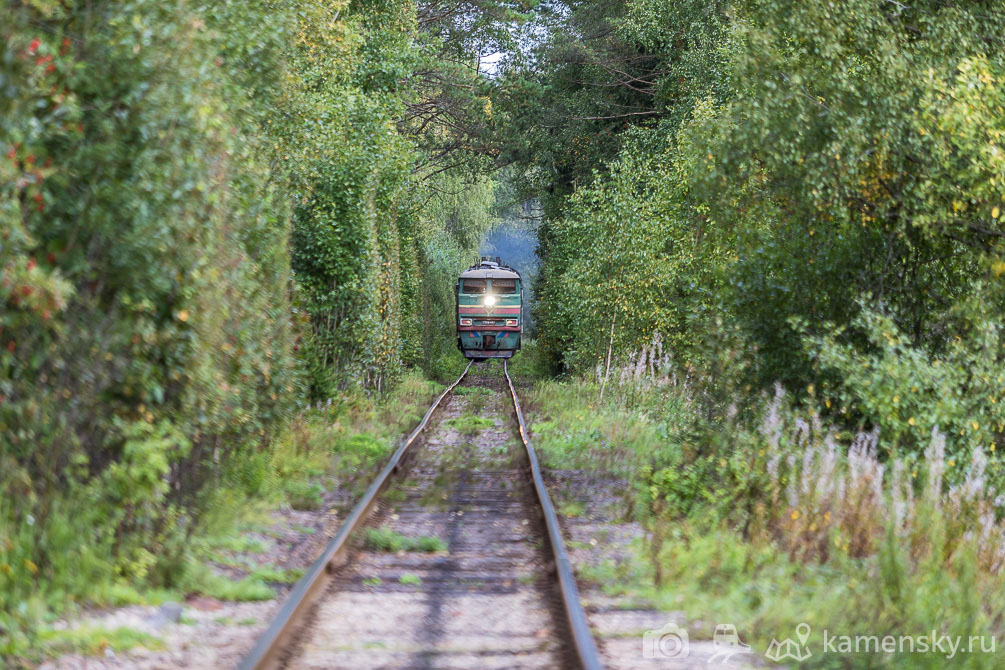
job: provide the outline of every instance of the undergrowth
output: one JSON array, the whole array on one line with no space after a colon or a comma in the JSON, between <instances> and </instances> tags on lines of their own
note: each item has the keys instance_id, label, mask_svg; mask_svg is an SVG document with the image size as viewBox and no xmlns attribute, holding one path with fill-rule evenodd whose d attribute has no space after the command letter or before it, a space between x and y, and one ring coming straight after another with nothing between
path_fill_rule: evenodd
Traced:
<instances>
[{"instance_id":1,"label":"undergrowth","mask_svg":"<svg viewBox=\"0 0 1005 670\"><path fill-rule=\"evenodd\" d=\"M740 403L736 394L720 405L711 404L699 385L667 375L633 380L634 370L623 383L610 383L601 402L600 384L589 380L541 381L525 396L535 445L546 468L588 470L623 478L627 506L645 530L631 561L582 568L583 575L630 602L686 613L693 636L711 638L716 623L731 623L762 654L773 638L793 637L797 624L809 623L814 656L796 666L810 668L999 668L995 654L845 654L823 650L822 635L925 635L1000 637L1005 606L1003 500L995 497L1002 484L1001 464L993 452L975 444L946 446L946 437L932 430L923 458L901 458L876 434L839 429L811 403L796 404L780 388L775 395Z\"/></svg>"},{"instance_id":2,"label":"undergrowth","mask_svg":"<svg viewBox=\"0 0 1005 670\"><path fill-rule=\"evenodd\" d=\"M139 547L127 569L116 569L114 538L83 491L72 489L53 497L47 517L33 520L34 526L10 525L6 500L0 500L0 654L21 663L36 660L45 647L38 636L44 622L87 606L154 604L183 599L186 594L200 594L224 600L261 600L275 597L272 585L296 580L294 574L257 567L238 579L222 575L212 566L230 554L257 553L267 549L263 540L246 533L264 534L270 523L269 510L286 504L295 509L320 509L325 491L338 486L357 492L383 463L406 430L412 428L440 387L416 373L405 375L394 390L382 396L356 391L344 393L327 404L306 409L288 424L269 450L260 452L221 473L220 482L204 505L205 511L195 527L165 528L161 534L164 550L156 554ZM38 563L39 554L48 558ZM44 547L35 540L43 537Z\"/></svg>"}]
</instances>

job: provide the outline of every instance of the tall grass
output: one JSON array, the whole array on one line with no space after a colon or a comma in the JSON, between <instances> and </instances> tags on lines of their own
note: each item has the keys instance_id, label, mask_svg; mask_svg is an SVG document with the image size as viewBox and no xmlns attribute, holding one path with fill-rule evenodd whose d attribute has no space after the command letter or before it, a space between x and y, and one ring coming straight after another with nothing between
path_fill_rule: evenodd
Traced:
<instances>
[{"instance_id":1,"label":"tall grass","mask_svg":"<svg viewBox=\"0 0 1005 670\"><path fill-rule=\"evenodd\" d=\"M600 401L601 372L590 379L538 382L528 403L534 441L547 467L587 469L623 477L631 508L647 532L636 563L596 577L609 588L643 595L669 609L683 609L697 619L744 624L756 642L789 635L803 621L832 633L918 634L1001 635L1005 588L1005 497L997 493L1002 481L1001 460L981 445L955 446L954 454L967 453L965 461L947 454L945 435L933 429L923 457L901 452L874 430L848 431L828 420L825 407L796 402L779 386L772 396L753 401L736 394L710 413L705 380L669 371L670 363L655 344L612 367L604 400ZM864 668L998 667L992 654L947 659L942 656L817 654L805 667Z\"/></svg>"}]
</instances>

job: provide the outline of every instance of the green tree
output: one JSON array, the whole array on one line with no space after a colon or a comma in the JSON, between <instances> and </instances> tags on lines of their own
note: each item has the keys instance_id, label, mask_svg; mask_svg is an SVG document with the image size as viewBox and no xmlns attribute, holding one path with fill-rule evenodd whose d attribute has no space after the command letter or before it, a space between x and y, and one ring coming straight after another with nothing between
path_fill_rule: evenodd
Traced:
<instances>
[{"instance_id":1,"label":"green tree","mask_svg":"<svg viewBox=\"0 0 1005 670\"><path fill-rule=\"evenodd\" d=\"M914 343L937 351L953 333L952 308L987 270L981 258L995 247L1002 231L994 211L1005 195L1001 179L1002 162L993 149L1002 117L1002 97L992 83L1003 75L1001 50L987 50L1001 32L1004 15L965 5L949 7L932 2L898 10L863 1L843 4L773 2L744 5L731 77L736 96L713 122L727 131L708 133L721 139L709 150L705 197L720 222L749 220L748 208L774 213L745 228L734 276L735 314L762 351L762 380L805 381L807 368L794 332L779 322L789 315L803 316L815 330L827 322L848 324L865 294L867 306L887 312Z\"/></svg>"}]
</instances>

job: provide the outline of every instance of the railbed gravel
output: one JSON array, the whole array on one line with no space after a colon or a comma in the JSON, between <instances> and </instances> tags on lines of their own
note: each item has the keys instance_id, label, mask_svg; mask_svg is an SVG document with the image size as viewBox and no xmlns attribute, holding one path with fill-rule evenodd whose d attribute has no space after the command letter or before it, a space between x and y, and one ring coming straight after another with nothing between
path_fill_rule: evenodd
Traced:
<instances>
[{"instance_id":1,"label":"railbed gravel","mask_svg":"<svg viewBox=\"0 0 1005 670\"><path fill-rule=\"evenodd\" d=\"M452 396L408 468L405 480L391 485L372 524L409 538L437 537L447 548L439 552L403 551L389 552L366 546L357 548L316 607L285 667L291 670L390 668L435 669L569 668L567 636L562 633L557 595L551 573L541 520L523 464L501 376L471 375L464 385L488 387L490 394ZM467 412L492 419L494 424L471 435L460 434L449 422Z\"/></svg>"}]
</instances>

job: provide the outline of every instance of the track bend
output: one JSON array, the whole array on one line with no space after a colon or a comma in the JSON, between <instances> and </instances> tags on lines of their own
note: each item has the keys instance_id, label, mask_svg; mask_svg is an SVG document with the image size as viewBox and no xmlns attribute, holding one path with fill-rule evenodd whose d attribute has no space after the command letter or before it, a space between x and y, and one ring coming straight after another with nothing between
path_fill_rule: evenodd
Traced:
<instances>
[{"instance_id":1,"label":"track bend","mask_svg":"<svg viewBox=\"0 0 1005 670\"><path fill-rule=\"evenodd\" d=\"M318 563L317 585L295 587L290 600L310 592L310 602L284 605L291 613L284 625L277 619L239 669L284 668L291 670L388 668L417 670L539 668L600 670L596 649L587 627L552 507L526 434L515 390L504 363L504 378L469 368L440 397L381 474L355 510ZM414 448L406 468L402 456L424 429L423 444ZM462 392L452 393L466 379Z\"/></svg>"}]
</instances>

